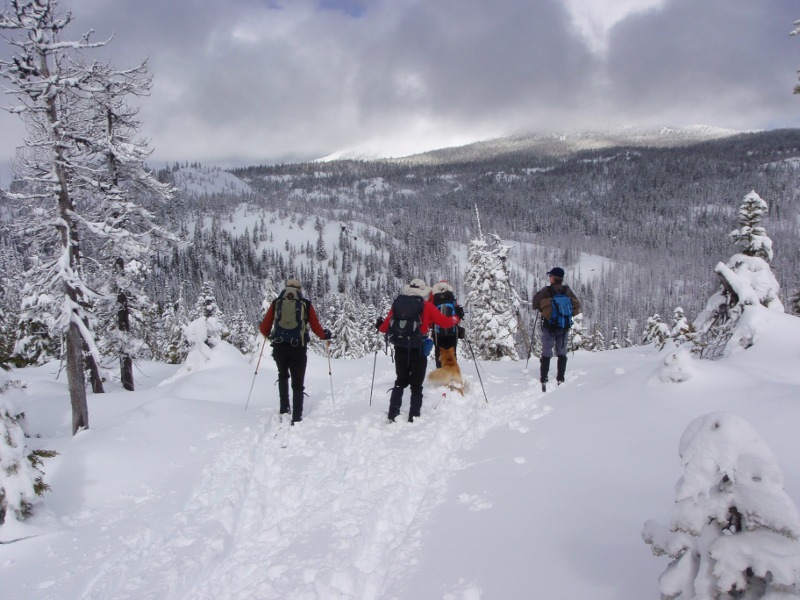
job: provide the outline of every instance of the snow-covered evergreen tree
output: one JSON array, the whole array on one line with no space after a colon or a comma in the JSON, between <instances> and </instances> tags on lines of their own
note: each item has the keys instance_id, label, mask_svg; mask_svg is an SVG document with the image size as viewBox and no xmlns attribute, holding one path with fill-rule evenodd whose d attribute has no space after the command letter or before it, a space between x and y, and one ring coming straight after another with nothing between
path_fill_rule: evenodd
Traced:
<instances>
[{"instance_id":1,"label":"snow-covered evergreen tree","mask_svg":"<svg viewBox=\"0 0 800 600\"><path fill-rule=\"evenodd\" d=\"M739 348L746 348L753 344L754 332L750 327L738 327L746 308L761 305L771 310L783 312L784 308L778 296L780 287L769 265L772 255L772 243L759 223L767 209L767 205L754 191L745 197L739 212L739 227L730 234L742 251L733 255L727 263L718 263L715 269L721 281L720 289L708 300L706 307L698 316L693 325L697 333L694 337L695 349L703 358L716 358Z\"/></svg>"},{"instance_id":2,"label":"snow-covered evergreen tree","mask_svg":"<svg viewBox=\"0 0 800 600\"><path fill-rule=\"evenodd\" d=\"M585 348L587 338L586 335L586 328L583 322L584 315L581 313L573 317L573 326L567 331L567 345L568 351L574 351Z\"/></svg>"},{"instance_id":3,"label":"snow-covered evergreen tree","mask_svg":"<svg viewBox=\"0 0 800 600\"><path fill-rule=\"evenodd\" d=\"M0 363L6 363L11 360L17 337L20 302L18 287L16 283L20 275L8 260L4 260L2 249L0 247Z\"/></svg>"},{"instance_id":4,"label":"snow-covered evergreen tree","mask_svg":"<svg viewBox=\"0 0 800 600\"><path fill-rule=\"evenodd\" d=\"M126 262L120 259L115 265L114 274L105 284L102 289L104 293L94 306L104 335L97 343L104 356L112 357L118 360L120 371L120 380L124 389L131 391L134 389L133 372L133 362L146 350L144 329L150 325L147 314L153 304L142 289L141 284L147 270L146 265L138 260L130 260Z\"/></svg>"},{"instance_id":5,"label":"snow-covered evergreen tree","mask_svg":"<svg viewBox=\"0 0 800 600\"><path fill-rule=\"evenodd\" d=\"M593 332L591 338L591 351L596 352L605 351L606 347L605 340L601 330L599 324L596 324Z\"/></svg>"},{"instance_id":6,"label":"snow-covered evergreen tree","mask_svg":"<svg viewBox=\"0 0 800 600\"><path fill-rule=\"evenodd\" d=\"M673 322L670 334L671 337L679 346L689 340L693 332L693 327L691 323L689 323L685 315L682 307L676 307L673 312Z\"/></svg>"},{"instance_id":7,"label":"snow-covered evergreen tree","mask_svg":"<svg viewBox=\"0 0 800 600\"><path fill-rule=\"evenodd\" d=\"M11 383L6 379L5 372L9 366L0 357L0 527L10 517L20 521L29 516L36 498L43 495L50 487L43 481L44 473L41 468L43 459L55 456L55 451L41 450L27 451L25 441L25 434L12 406L4 393Z\"/></svg>"},{"instance_id":8,"label":"snow-covered evergreen tree","mask_svg":"<svg viewBox=\"0 0 800 600\"><path fill-rule=\"evenodd\" d=\"M198 343L203 343L212 348L228 336L229 332L224 320L224 316L217 302L212 283L206 281L202 285L200 293L191 316L195 317L185 329L187 340L191 346Z\"/></svg>"},{"instance_id":9,"label":"snow-covered evergreen tree","mask_svg":"<svg viewBox=\"0 0 800 600\"><path fill-rule=\"evenodd\" d=\"M162 351L166 362L170 364L180 364L184 362L189 350L189 345L185 333L185 329L189 322L189 318L183 302L182 297L165 310L164 319L165 345Z\"/></svg>"},{"instance_id":10,"label":"snow-covered evergreen tree","mask_svg":"<svg viewBox=\"0 0 800 600\"><path fill-rule=\"evenodd\" d=\"M333 337L330 349L332 358L359 358L365 356L369 351L369 340L363 328L363 323L359 316L355 302L347 294L337 294L333 300L338 308L335 318L332 323L331 330Z\"/></svg>"},{"instance_id":11,"label":"snow-covered evergreen tree","mask_svg":"<svg viewBox=\"0 0 800 600\"><path fill-rule=\"evenodd\" d=\"M729 234L739 248L741 253L747 256L758 257L770 263L773 257L772 242L761 223L768 210L767 204L755 191L751 191L745 197L738 211L738 228Z\"/></svg>"},{"instance_id":12,"label":"snow-covered evergreen tree","mask_svg":"<svg viewBox=\"0 0 800 600\"><path fill-rule=\"evenodd\" d=\"M489 360L495 360L506 357L516 360L518 356L514 339L519 325L517 319L520 301L511 284L507 262L510 247L502 244L497 236L491 236L491 242L487 242L482 236L471 241L468 248L468 266L464 281L469 316L467 338L477 357Z\"/></svg>"},{"instance_id":13,"label":"snow-covered evergreen tree","mask_svg":"<svg viewBox=\"0 0 800 600\"><path fill-rule=\"evenodd\" d=\"M622 346L619 340L618 328L614 327L612 330L611 338L608 344L608 349L613 350L620 349Z\"/></svg>"},{"instance_id":14,"label":"snow-covered evergreen tree","mask_svg":"<svg viewBox=\"0 0 800 600\"><path fill-rule=\"evenodd\" d=\"M642 345L653 344L659 350L663 349L668 339L670 339L670 332L669 328L661 319L660 315L655 314L648 318L644 334L642 340Z\"/></svg>"},{"instance_id":15,"label":"snow-covered evergreen tree","mask_svg":"<svg viewBox=\"0 0 800 600\"><path fill-rule=\"evenodd\" d=\"M130 70L114 71L106 65L94 65L91 85L98 91L87 98L88 108L94 117L93 135L88 139L96 145L99 161L87 211L90 218L89 235L96 239L99 257L107 267L94 272L95 288L103 290L103 297L97 301L95 311L108 338L100 344L102 350L118 359L120 367L120 376L124 389L134 390L133 363L144 347L145 327L149 324L144 316L152 304L142 287L154 251L164 248L167 241L177 241L177 237L156 224L153 214L136 203L136 199L169 200L172 196L172 188L156 180L143 163L151 152L146 143L136 137L141 125L137 118L138 109L129 106L128 97L148 95L152 82L144 63Z\"/></svg>"},{"instance_id":16,"label":"snow-covered evergreen tree","mask_svg":"<svg viewBox=\"0 0 800 600\"><path fill-rule=\"evenodd\" d=\"M267 278L264 282L262 296L262 317L266 314L272 302L276 299L279 293L276 285L272 278Z\"/></svg>"},{"instance_id":17,"label":"snow-covered evergreen tree","mask_svg":"<svg viewBox=\"0 0 800 600\"><path fill-rule=\"evenodd\" d=\"M800 571L797 567L800 557L800 516L796 507L783 488L783 477L772 450L748 422L731 413L712 413L695 419L681 437L679 452L685 474L678 481L670 526L666 527L654 521L645 523L642 535L657 556L667 555L672 561L659 579L662 598L684 600L723 600L769 598L800 598Z\"/></svg>"},{"instance_id":18,"label":"snow-covered evergreen tree","mask_svg":"<svg viewBox=\"0 0 800 600\"><path fill-rule=\"evenodd\" d=\"M378 332L375 328L375 323L377 318L385 316L388 312L388 308L381 310L377 308L371 303L364 310L361 320L361 327L364 332L365 340L367 344L367 352L370 353L385 349L386 345L385 337Z\"/></svg>"},{"instance_id":19,"label":"snow-covered evergreen tree","mask_svg":"<svg viewBox=\"0 0 800 600\"><path fill-rule=\"evenodd\" d=\"M227 339L228 343L239 349L242 353L248 355L257 350L256 337L257 329L253 327L247 319L243 311L239 309L233 316L230 321L229 332Z\"/></svg>"},{"instance_id":20,"label":"snow-covered evergreen tree","mask_svg":"<svg viewBox=\"0 0 800 600\"><path fill-rule=\"evenodd\" d=\"M632 322L628 321L625 326L623 333L623 337L622 344L624 348L630 347L634 345L633 338L633 327Z\"/></svg>"},{"instance_id":21,"label":"snow-covered evergreen tree","mask_svg":"<svg viewBox=\"0 0 800 600\"><path fill-rule=\"evenodd\" d=\"M61 356L61 336L57 335L58 331L56 324L58 317L58 310L54 298L47 293L35 294L22 298L19 321L17 328L17 339L12 353L15 360L27 365L40 365ZM22 292L33 292L27 284Z\"/></svg>"}]
</instances>

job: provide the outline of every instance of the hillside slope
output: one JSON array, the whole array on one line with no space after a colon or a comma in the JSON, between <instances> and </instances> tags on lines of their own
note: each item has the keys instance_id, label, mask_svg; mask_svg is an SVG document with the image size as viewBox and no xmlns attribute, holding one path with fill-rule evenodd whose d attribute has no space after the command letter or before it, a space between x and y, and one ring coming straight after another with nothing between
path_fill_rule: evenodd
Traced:
<instances>
[{"instance_id":1,"label":"hillside slope","mask_svg":"<svg viewBox=\"0 0 800 600\"><path fill-rule=\"evenodd\" d=\"M379 353L370 407L372 356L357 360L333 360L330 379L325 357L310 356L306 418L293 429L277 422L273 364L268 356L262 361L248 411L243 410L253 376L253 364L223 343L204 367L187 373L159 364L143 365L138 392L113 391L90 399L91 429L71 438L66 383L54 380L56 365L13 372L28 385L10 397L38 437L30 443L61 452L46 465L51 490L37 516L27 524L0 527L1 539L35 536L0 547L4 596L46 600L99 599L286 599L551 598L634 599L658 597L657 577L667 563L652 556L639 535L646 518L668 523L674 484L681 472L677 449L682 430L697 416L720 409L742 415L767 439L781 462L790 498L800 502L800 467L795 460L800 374L795 368L800 319L772 312L763 324L755 347L719 362L684 361L685 384L663 382L665 353L647 347L597 353L578 352L570 360L566 384L543 395L522 362L479 363L487 403L473 363L461 361L471 390L462 398L427 388L421 420L387 424L385 414L394 369L389 358Z\"/></svg>"}]
</instances>

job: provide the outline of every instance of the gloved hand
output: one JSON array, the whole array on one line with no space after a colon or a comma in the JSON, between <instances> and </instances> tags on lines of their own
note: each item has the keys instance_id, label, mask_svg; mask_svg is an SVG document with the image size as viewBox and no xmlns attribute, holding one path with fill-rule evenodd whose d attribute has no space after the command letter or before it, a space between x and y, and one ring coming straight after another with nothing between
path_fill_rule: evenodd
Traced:
<instances>
[{"instance_id":1,"label":"gloved hand","mask_svg":"<svg viewBox=\"0 0 800 600\"><path fill-rule=\"evenodd\" d=\"M376 319L375 324L375 328L378 329L380 328L384 321L384 319L379 317L379 318Z\"/></svg>"},{"instance_id":2,"label":"gloved hand","mask_svg":"<svg viewBox=\"0 0 800 600\"><path fill-rule=\"evenodd\" d=\"M457 329L457 335L458 339L464 339L465 337L465 328L458 326Z\"/></svg>"},{"instance_id":3,"label":"gloved hand","mask_svg":"<svg viewBox=\"0 0 800 600\"><path fill-rule=\"evenodd\" d=\"M331 340L333 337L332 332L328 329L324 329L324 334L323 339L326 340Z\"/></svg>"},{"instance_id":4,"label":"gloved hand","mask_svg":"<svg viewBox=\"0 0 800 600\"><path fill-rule=\"evenodd\" d=\"M462 306L461 307L460 305L455 307L455 314L459 319L463 319L464 317L465 312Z\"/></svg>"}]
</instances>

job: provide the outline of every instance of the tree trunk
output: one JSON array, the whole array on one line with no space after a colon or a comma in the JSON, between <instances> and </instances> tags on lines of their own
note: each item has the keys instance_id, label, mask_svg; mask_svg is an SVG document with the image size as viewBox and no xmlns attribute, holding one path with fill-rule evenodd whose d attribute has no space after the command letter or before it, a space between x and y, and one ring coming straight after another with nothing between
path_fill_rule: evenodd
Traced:
<instances>
[{"instance_id":1,"label":"tree trunk","mask_svg":"<svg viewBox=\"0 0 800 600\"><path fill-rule=\"evenodd\" d=\"M120 356L120 364L121 382L124 389L130 391L134 391L133 366L133 360L128 354L124 354Z\"/></svg>"},{"instance_id":2,"label":"tree trunk","mask_svg":"<svg viewBox=\"0 0 800 600\"><path fill-rule=\"evenodd\" d=\"M117 316L117 322L119 331L127 335L130 331L130 311L128 297L125 291L121 289L118 291L117 302L118 309ZM123 351L120 354L120 372L121 382L125 390L134 391L133 366L133 358L127 353ZM118 258L115 263L115 269L121 273L124 269L124 259Z\"/></svg>"},{"instance_id":3,"label":"tree trunk","mask_svg":"<svg viewBox=\"0 0 800 600\"><path fill-rule=\"evenodd\" d=\"M83 362L83 340L77 324L71 323L66 334L66 365L68 384L72 409L72 435L83 429L88 429L89 425Z\"/></svg>"},{"instance_id":4,"label":"tree trunk","mask_svg":"<svg viewBox=\"0 0 800 600\"><path fill-rule=\"evenodd\" d=\"M94 357L91 353L87 344L83 344L85 359L85 363L90 375L90 381L93 393L98 394L104 393L104 388L100 369Z\"/></svg>"},{"instance_id":5,"label":"tree trunk","mask_svg":"<svg viewBox=\"0 0 800 600\"><path fill-rule=\"evenodd\" d=\"M52 145L52 165L58 185L57 192L58 211L61 222L56 225L60 235L61 247L67 261L66 269L68 273L62 276L64 283L64 295L74 305L80 305L81 290L72 283L80 274L80 244L74 214L75 208L70 192L63 154L61 127L61 115L56 101L57 96L53 94L45 100ZM75 309L69 307L69 323L66 333L66 356L67 374L73 418L73 435L80 430L89 427L83 360L84 341L79 326L73 322ZM39 49L39 66L42 77L46 79L51 76L48 60L48 50Z\"/></svg>"}]
</instances>

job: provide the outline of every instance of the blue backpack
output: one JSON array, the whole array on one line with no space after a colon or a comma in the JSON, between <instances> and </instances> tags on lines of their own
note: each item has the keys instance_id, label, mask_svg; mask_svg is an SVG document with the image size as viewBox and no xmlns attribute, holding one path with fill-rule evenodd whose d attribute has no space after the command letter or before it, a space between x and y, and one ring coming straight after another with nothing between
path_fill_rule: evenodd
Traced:
<instances>
[{"instance_id":1,"label":"blue backpack","mask_svg":"<svg viewBox=\"0 0 800 600\"><path fill-rule=\"evenodd\" d=\"M550 287L551 297L551 316L545 321L545 325L550 329L561 329L566 330L572 327L573 323L573 306L572 299L566 294L562 292L554 292L552 286Z\"/></svg>"},{"instance_id":2,"label":"blue backpack","mask_svg":"<svg viewBox=\"0 0 800 600\"><path fill-rule=\"evenodd\" d=\"M453 292L445 291L433 295L433 304L446 316L455 316L456 301ZM453 337L457 335L457 325L450 328L442 328L435 324L435 332L438 337Z\"/></svg>"}]
</instances>

